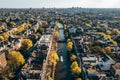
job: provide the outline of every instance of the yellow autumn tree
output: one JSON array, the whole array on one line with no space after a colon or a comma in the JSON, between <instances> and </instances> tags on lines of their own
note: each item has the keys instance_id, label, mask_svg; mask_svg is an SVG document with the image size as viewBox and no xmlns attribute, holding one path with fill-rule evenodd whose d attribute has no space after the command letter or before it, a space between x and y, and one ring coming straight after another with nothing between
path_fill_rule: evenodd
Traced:
<instances>
[{"instance_id":1,"label":"yellow autumn tree","mask_svg":"<svg viewBox=\"0 0 120 80\"><path fill-rule=\"evenodd\" d=\"M71 41L66 44L68 45L73 45L73 43Z\"/></svg>"},{"instance_id":2,"label":"yellow autumn tree","mask_svg":"<svg viewBox=\"0 0 120 80\"><path fill-rule=\"evenodd\" d=\"M55 66L56 65L58 60L59 60L58 54L54 51L53 51L50 56L50 63L49 61L50 65L54 65Z\"/></svg>"},{"instance_id":3,"label":"yellow autumn tree","mask_svg":"<svg viewBox=\"0 0 120 80\"><path fill-rule=\"evenodd\" d=\"M99 32L100 35L104 37L105 37L106 34L102 32Z\"/></svg>"},{"instance_id":4,"label":"yellow autumn tree","mask_svg":"<svg viewBox=\"0 0 120 80\"><path fill-rule=\"evenodd\" d=\"M53 78L49 77L48 80L53 80Z\"/></svg>"},{"instance_id":5,"label":"yellow autumn tree","mask_svg":"<svg viewBox=\"0 0 120 80\"><path fill-rule=\"evenodd\" d=\"M67 39L67 43L72 41L71 40L71 39Z\"/></svg>"},{"instance_id":6,"label":"yellow autumn tree","mask_svg":"<svg viewBox=\"0 0 120 80\"><path fill-rule=\"evenodd\" d=\"M67 44L67 50L70 51L71 51L73 47L73 44L70 40Z\"/></svg>"},{"instance_id":7,"label":"yellow autumn tree","mask_svg":"<svg viewBox=\"0 0 120 80\"><path fill-rule=\"evenodd\" d=\"M25 62L25 60L23 56L20 52L16 51L10 51L8 55L8 59L11 63L11 64L15 66L13 67L17 67L21 65Z\"/></svg>"},{"instance_id":8,"label":"yellow autumn tree","mask_svg":"<svg viewBox=\"0 0 120 80\"><path fill-rule=\"evenodd\" d=\"M95 52L100 53L105 53L105 51L102 47L98 46L93 46L95 47L90 47L92 53L97 53Z\"/></svg>"},{"instance_id":9,"label":"yellow autumn tree","mask_svg":"<svg viewBox=\"0 0 120 80\"><path fill-rule=\"evenodd\" d=\"M77 58L76 55L72 54L70 58L71 60L72 61L73 61Z\"/></svg>"},{"instance_id":10,"label":"yellow autumn tree","mask_svg":"<svg viewBox=\"0 0 120 80\"><path fill-rule=\"evenodd\" d=\"M113 29L112 32L113 35L117 35L120 34L120 31L117 29Z\"/></svg>"},{"instance_id":11,"label":"yellow autumn tree","mask_svg":"<svg viewBox=\"0 0 120 80\"><path fill-rule=\"evenodd\" d=\"M107 35L111 35L111 31L109 30L107 30L106 33Z\"/></svg>"},{"instance_id":12,"label":"yellow autumn tree","mask_svg":"<svg viewBox=\"0 0 120 80\"><path fill-rule=\"evenodd\" d=\"M81 69L78 65L77 61L73 61L75 62L72 62L71 67L72 74L80 74L81 73Z\"/></svg>"},{"instance_id":13,"label":"yellow autumn tree","mask_svg":"<svg viewBox=\"0 0 120 80\"><path fill-rule=\"evenodd\" d=\"M16 23L12 21L12 22L9 23L14 26L16 25Z\"/></svg>"},{"instance_id":14,"label":"yellow autumn tree","mask_svg":"<svg viewBox=\"0 0 120 80\"><path fill-rule=\"evenodd\" d=\"M65 32L65 36L68 37L68 32Z\"/></svg>"},{"instance_id":15,"label":"yellow autumn tree","mask_svg":"<svg viewBox=\"0 0 120 80\"><path fill-rule=\"evenodd\" d=\"M6 32L1 35L5 38L3 39L8 39L9 38L9 34Z\"/></svg>"},{"instance_id":16,"label":"yellow autumn tree","mask_svg":"<svg viewBox=\"0 0 120 80\"><path fill-rule=\"evenodd\" d=\"M106 46L108 47L105 47L105 52L108 54L112 53L111 52L111 50L110 46Z\"/></svg>"},{"instance_id":17,"label":"yellow autumn tree","mask_svg":"<svg viewBox=\"0 0 120 80\"><path fill-rule=\"evenodd\" d=\"M56 22L56 26L58 30L60 27L60 23L58 22Z\"/></svg>"},{"instance_id":18,"label":"yellow autumn tree","mask_svg":"<svg viewBox=\"0 0 120 80\"><path fill-rule=\"evenodd\" d=\"M73 46L71 45L67 45L67 50L70 51L72 50Z\"/></svg>"},{"instance_id":19,"label":"yellow autumn tree","mask_svg":"<svg viewBox=\"0 0 120 80\"><path fill-rule=\"evenodd\" d=\"M82 78L78 78L75 80L82 80Z\"/></svg>"},{"instance_id":20,"label":"yellow autumn tree","mask_svg":"<svg viewBox=\"0 0 120 80\"><path fill-rule=\"evenodd\" d=\"M64 27L64 31L65 30L67 29L67 25L65 23L63 27Z\"/></svg>"},{"instance_id":21,"label":"yellow autumn tree","mask_svg":"<svg viewBox=\"0 0 120 80\"><path fill-rule=\"evenodd\" d=\"M23 39L21 42L21 49L24 50L29 50L33 45L32 41L29 39Z\"/></svg>"},{"instance_id":22,"label":"yellow autumn tree","mask_svg":"<svg viewBox=\"0 0 120 80\"><path fill-rule=\"evenodd\" d=\"M46 22L45 20L42 24L43 26L47 26L48 24L47 20Z\"/></svg>"},{"instance_id":23,"label":"yellow autumn tree","mask_svg":"<svg viewBox=\"0 0 120 80\"><path fill-rule=\"evenodd\" d=\"M92 27L93 26L89 23L84 24L88 27Z\"/></svg>"},{"instance_id":24,"label":"yellow autumn tree","mask_svg":"<svg viewBox=\"0 0 120 80\"><path fill-rule=\"evenodd\" d=\"M59 59L58 55L54 50L51 55L51 58L55 60L56 61L60 60Z\"/></svg>"},{"instance_id":25,"label":"yellow autumn tree","mask_svg":"<svg viewBox=\"0 0 120 80\"><path fill-rule=\"evenodd\" d=\"M118 43L115 41L111 39L110 41L112 42L114 46L118 46Z\"/></svg>"},{"instance_id":26,"label":"yellow autumn tree","mask_svg":"<svg viewBox=\"0 0 120 80\"><path fill-rule=\"evenodd\" d=\"M78 66L78 65L77 61L74 61L73 63L72 61L71 68L72 69Z\"/></svg>"},{"instance_id":27,"label":"yellow autumn tree","mask_svg":"<svg viewBox=\"0 0 120 80\"><path fill-rule=\"evenodd\" d=\"M4 39L4 37L2 36L0 36L0 41L3 41Z\"/></svg>"},{"instance_id":28,"label":"yellow autumn tree","mask_svg":"<svg viewBox=\"0 0 120 80\"><path fill-rule=\"evenodd\" d=\"M54 35L56 39L56 41L59 37L59 32L57 31L55 31Z\"/></svg>"}]
</instances>

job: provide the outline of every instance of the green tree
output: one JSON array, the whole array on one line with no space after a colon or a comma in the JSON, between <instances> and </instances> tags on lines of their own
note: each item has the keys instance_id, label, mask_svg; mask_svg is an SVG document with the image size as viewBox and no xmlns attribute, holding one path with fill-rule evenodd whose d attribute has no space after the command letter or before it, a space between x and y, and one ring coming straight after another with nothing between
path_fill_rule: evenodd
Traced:
<instances>
[{"instance_id":1,"label":"green tree","mask_svg":"<svg viewBox=\"0 0 120 80\"><path fill-rule=\"evenodd\" d=\"M44 31L44 27L43 29L42 27L38 29L37 32L41 33L41 35Z\"/></svg>"}]
</instances>

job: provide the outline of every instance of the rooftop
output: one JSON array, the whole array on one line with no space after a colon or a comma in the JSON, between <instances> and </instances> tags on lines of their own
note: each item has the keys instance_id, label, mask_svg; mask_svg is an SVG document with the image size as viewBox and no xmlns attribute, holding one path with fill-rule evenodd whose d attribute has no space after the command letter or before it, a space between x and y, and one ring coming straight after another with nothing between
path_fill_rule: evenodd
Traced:
<instances>
[{"instance_id":1,"label":"rooftop","mask_svg":"<svg viewBox=\"0 0 120 80\"><path fill-rule=\"evenodd\" d=\"M112 66L116 69L120 69L120 63L116 63L116 64Z\"/></svg>"}]
</instances>

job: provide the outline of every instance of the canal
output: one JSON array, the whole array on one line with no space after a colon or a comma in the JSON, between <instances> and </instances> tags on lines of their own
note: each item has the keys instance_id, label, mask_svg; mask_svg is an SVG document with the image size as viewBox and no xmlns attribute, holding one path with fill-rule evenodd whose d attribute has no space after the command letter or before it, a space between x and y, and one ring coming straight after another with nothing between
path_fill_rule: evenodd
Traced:
<instances>
[{"instance_id":1,"label":"canal","mask_svg":"<svg viewBox=\"0 0 120 80\"><path fill-rule=\"evenodd\" d=\"M60 49L59 53L58 51L59 59L60 59L57 64L56 68L55 79L53 80L70 80L70 63L67 58L68 58L67 55L67 51L66 44L64 40L65 40L64 33L63 25L61 24L60 23L59 35L59 39L60 41L58 43L58 49ZM62 41L64 42L61 42Z\"/></svg>"}]
</instances>

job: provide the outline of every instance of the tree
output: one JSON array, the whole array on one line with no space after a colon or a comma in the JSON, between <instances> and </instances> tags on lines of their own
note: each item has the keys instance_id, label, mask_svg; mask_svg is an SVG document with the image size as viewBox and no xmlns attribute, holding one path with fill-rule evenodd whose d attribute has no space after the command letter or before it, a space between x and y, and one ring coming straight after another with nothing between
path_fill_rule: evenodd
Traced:
<instances>
[{"instance_id":1,"label":"tree","mask_svg":"<svg viewBox=\"0 0 120 80\"><path fill-rule=\"evenodd\" d=\"M46 21L45 21L41 24L45 27L48 26L48 22Z\"/></svg>"},{"instance_id":2,"label":"tree","mask_svg":"<svg viewBox=\"0 0 120 80\"><path fill-rule=\"evenodd\" d=\"M68 37L68 32L65 32L65 36Z\"/></svg>"},{"instance_id":3,"label":"tree","mask_svg":"<svg viewBox=\"0 0 120 80\"><path fill-rule=\"evenodd\" d=\"M32 41L29 39L23 39L21 42L21 49L27 51L25 50L29 50L33 45Z\"/></svg>"},{"instance_id":4,"label":"tree","mask_svg":"<svg viewBox=\"0 0 120 80\"><path fill-rule=\"evenodd\" d=\"M0 36L0 41L3 41L4 39L4 37L2 36Z\"/></svg>"},{"instance_id":5,"label":"tree","mask_svg":"<svg viewBox=\"0 0 120 80\"><path fill-rule=\"evenodd\" d=\"M67 25L65 23L63 27L64 27L64 31L65 30L67 29Z\"/></svg>"},{"instance_id":6,"label":"tree","mask_svg":"<svg viewBox=\"0 0 120 80\"><path fill-rule=\"evenodd\" d=\"M105 51L108 55L109 54L111 53L111 48L108 46L106 48L105 46Z\"/></svg>"},{"instance_id":7,"label":"tree","mask_svg":"<svg viewBox=\"0 0 120 80\"><path fill-rule=\"evenodd\" d=\"M55 66L56 65L58 60L59 60L58 54L54 51L53 51L50 56L50 65L54 65Z\"/></svg>"},{"instance_id":8,"label":"tree","mask_svg":"<svg viewBox=\"0 0 120 80\"><path fill-rule=\"evenodd\" d=\"M118 43L115 41L111 39L110 41L112 42L114 46L118 46Z\"/></svg>"},{"instance_id":9,"label":"tree","mask_svg":"<svg viewBox=\"0 0 120 80\"><path fill-rule=\"evenodd\" d=\"M68 51L71 51L73 47L73 44L70 40L67 44L67 47Z\"/></svg>"},{"instance_id":10,"label":"tree","mask_svg":"<svg viewBox=\"0 0 120 80\"><path fill-rule=\"evenodd\" d=\"M53 80L53 78L49 77L48 80Z\"/></svg>"},{"instance_id":11,"label":"tree","mask_svg":"<svg viewBox=\"0 0 120 80\"><path fill-rule=\"evenodd\" d=\"M16 23L12 21L12 22L9 23L13 26L17 25L16 24Z\"/></svg>"},{"instance_id":12,"label":"tree","mask_svg":"<svg viewBox=\"0 0 120 80\"><path fill-rule=\"evenodd\" d=\"M9 38L9 34L6 32L1 35L4 37L4 40Z\"/></svg>"},{"instance_id":13,"label":"tree","mask_svg":"<svg viewBox=\"0 0 120 80\"><path fill-rule=\"evenodd\" d=\"M38 29L37 32L41 33L41 35L44 31L44 27L43 29L42 27Z\"/></svg>"},{"instance_id":14,"label":"tree","mask_svg":"<svg viewBox=\"0 0 120 80\"><path fill-rule=\"evenodd\" d=\"M102 32L99 32L100 35L104 37L105 37L106 34Z\"/></svg>"},{"instance_id":15,"label":"tree","mask_svg":"<svg viewBox=\"0 0 120 80\"><path fill-rule=\"evenodd\" d=\"M111 31L109 30L107 30L106 33L107 35L111 35Z\"/></svg>"},{"instance_id":16,"label":"tree","mask_svg":"<svg viewBox=\"0 0 120 80\"><path fill-rule=\"evenodd\" d=\"M56 41L59 37L59 32L57 31L56 30L54 34L56 39Z\"/></svg>"},{"instance_id":17,"label":"tree","mask_svg":"<svg viewBox=\"0 0 120 80\"><path fill-rule=\"evenodd\" d=\"M9 52L8 56L8 60L11 62L11 66L12 64L14 68L18 67L24 63L25 61L23 56L20 52L16 51L13 51Z\"/></svg>"},{"instance_id":18,"label":"tree","mask_svg":"<svg viewBox=\"0 0 120 80\"><path fill-rule=\"evenodd\" d=\"M55 60L56 61L60 60L59 59L58 55L54 50L51 55L51 58Z\"/></svg>"},{"instance_id":19,"label":"tree","mask_svg":"<svg viewBox=\"0 0 120 80\"><path fill-rule=\"evenodd\" d=\"M71 41L66 44L68 45L73 45L73 43Z\"/></svg>"},{"instance_id":20,"label":"tree","mask_svg":"<svg viewBox=\"0 0 120 80\"><path fill-rule=\"evenodd\" d=\"M112 33L113 35L117 35L120 34L120 31L117 29L113 29Z\"/></svg>"},{"instance_id":21,"label":"tree","mask_svg":"<svg viewBox=\"0 0 120 80\"><path fill-rule=\"evenodd\" d=\"M73 61L75 62L72 62L71 67L71 69L73 69L78 66L78 65L77 61Z\"/></svg>"},{"instance_id":22,"label":"tree","mask_svg":"<svg viewBox=\"0 0 120 80\"><path fill-rule=\"evenodd\" d=\"M73 61L75 62L72 62L71 67L72 74L80 74L81 73L81 69L78 65L77 61Z\"/></svg>"},{"instance_id":23,"label":"tree","mask_svg":"<svg viewBox=\"0 0 120 80\"><path fill-rule=\"evenodd\" d=\"M93 26L89 23L85 24L87 27L91 27Z\"/></svg>"},{"instance_id":24,"label":"tree","mask_svg":"<svg viewBox=\"0 0 120 80\"><path fill-rule=\"evenodd\" d=\"M75 80L82 80L82 78L78 78Z\"/></svg>"},{"instance_id":25,"label":"tree","mask_svg":"<svg viewBox=\"0 0 120 80\"><path fill-rule=\"evenodd\" d=\"M72 61L73 61L77 58L76 55L72 54L70 58L71 60Z\"/></svg>"},{"instance_id":26,"label":"tree","mask_svg":"<svg viewBox=\"0 0 120 80\"><path fill-rule=\"evenodd\" d=\"M70 51L72 50L73 46L71 45L67 45L67 50Z\"/></svg>"},{"instance_id":27,"label":"tree","mask_svg":"<svg viewBox=\"0 0 120 80\"><path fill-rule=\"evenodd\" d=\"M67 43L72 41L71 40L71 39L67 39Z\"/></svg>"},{"instance_id":28,"label":"tree","mask_svg":"<svg viewBox=\"0 0 120 80\"><path fill-rule=\"evenodd\" d=\"M56 22L56 28L59 29L60 27L60 23L58 22Z\"/></svg>"},{"instance_id":29,"label":"tree","mask_svg":"<svg viewBox=\"0 0 120 80\"><path fill-rule=\"evenodd\" d=\"M93 53L99 53L97 52L104 53L105 53L105 50L99 46L95 46L90 48Z\"/></svg>"}]
</instances>

